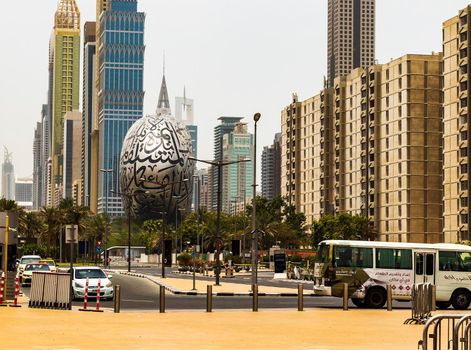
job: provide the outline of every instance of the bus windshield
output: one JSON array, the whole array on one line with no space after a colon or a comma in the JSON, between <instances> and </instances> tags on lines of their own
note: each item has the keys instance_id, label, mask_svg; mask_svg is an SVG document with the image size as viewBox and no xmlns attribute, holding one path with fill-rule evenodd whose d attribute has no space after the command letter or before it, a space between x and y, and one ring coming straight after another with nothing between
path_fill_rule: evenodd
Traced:
<instances>
[{"instance_id":1,"label":"bus windshield","mask_svg":"<svg viewBox=\"0 0 471 350\"><path fill-rule=\"evenodd\" d=\"M315 262L320 263L327 263L329 259L329 245L325 244L319 244L317 251L316 258Z\"/></svg>"}]
</instances>

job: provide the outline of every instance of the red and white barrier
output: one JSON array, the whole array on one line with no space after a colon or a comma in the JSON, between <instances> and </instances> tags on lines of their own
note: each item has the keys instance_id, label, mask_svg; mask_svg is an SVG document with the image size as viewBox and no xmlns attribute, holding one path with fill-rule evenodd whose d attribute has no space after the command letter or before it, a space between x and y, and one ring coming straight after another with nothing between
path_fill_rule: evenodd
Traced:
<instances>
[{"instance_id":1,"label":"red and white barrier","mask_svg":"<svg viewBox=\"0 0 471 350\"><path fill-rule=\"evenodd\" d=\"M14 297L14 301L12 305L11 304L8 306L13 307L20 307L20 305L18 305L18 298L20 290L19 281L19 277L16 277L15 280L15 286Z\"/></svg>"},{"instance_id":2,"label":"red and white barrier","mask_svg":"<svg viewBox=\"0 0 471 350\"><path fill-rule=\"evenodd\" d=\"M4 286L4 273L2 272L0 279L0 306L5 306L7 305L3 305Z\"/></svg>"},{"instance_id":3,"label":"red and white barrier","mask_svg":"<svg viewBox=\"0 0 471 350\"><path fill-rule=\"evenodd\" d=\"M98 283L97 293L96 300L96 311L101 311L99 310L100 306L100 293L101 285L101 281L99 278Z\"/></svg>"},{"instance_id":4,"label":"red and white barrier","mask_svg":"<svg viewBox=\"0 0 471 350\"><path fill-rule=\"evenodd\" d=\"M85 289L84 300L84 304L83 309L86 310L87 310L88 296L89 283L89 279L87 277L86 282Z\"/></svg>"}]
</instances>

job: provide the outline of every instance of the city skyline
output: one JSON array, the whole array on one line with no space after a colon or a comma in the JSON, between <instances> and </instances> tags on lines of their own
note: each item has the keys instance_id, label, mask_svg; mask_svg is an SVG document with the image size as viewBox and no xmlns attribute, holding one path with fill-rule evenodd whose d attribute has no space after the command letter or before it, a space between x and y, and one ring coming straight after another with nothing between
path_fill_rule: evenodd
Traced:
<instances>
[{"instance_id":1,"label":"city skyline","mask_svg":"<svg viewBox=\"0 0 471 350\"><path fill-rule=\"evenodd\" d=\"M327 35L327 1L313 4L308 1L301 1L298 6L304 10L296 14L296 25L279 28L279 21L290 21L288 4L270 2L270 11L266 12L267 1L256 5L242 4L225 6L214 1L206 1L197 5L186 1L139 4L139 10L146 12L148 29L145 41L147 47L144 88L147 97L144 103L144 114L150 114L154 110L160 84L163 51L166 51L170 100L181 93L182 87L186 85L188 94L195 100L198 107L194 122L199 126L200 140L211 140L212 131L220 115L245 116L250 130L254 129L250 118L256 110L262 113L260 124L265 132L259 133L259 144L270 145L274 134L280 130L279 112L288 102L292 92L297 92L301 100L321 90L326 69ZM2 57L2 64L14 67L11 71L7 70L5 79L0 86L6 126L0 133L0 138L15 154L15 165L19 176L29 176L33 173L31 149L35 126L47 93L47 44L50 34L50 25L57 3L38 4L32 1L27 1L31 13L32 23L37 31L19 32L17 38L5 38L6 44L14 51L21 52L18 45L28 37L38 60L28 61L27 74L17 74L23 58L15 54L10 57ZM405 1L377 4L376 55L379 63L387 63L390 57L397 57L407 52L422 52L441 51L441 23L456 14L456 10L467 5L466 1L455 0L442 4L424 7L425 1L405 5ZM289 43L299 45L307 41L315 42L293 61L292 56L279 51ZM78 0L82 23L94 20L95 4ZM14 10L12 4L6 6L0 27L5 30L12 24L12 19L4 15ZM200 142L201 158L212 158L211 145ZM175 16L183 3L191 11L190 22L179 16ZM423 8L427 8L427 21L415 26L412 19L423 13ZM398 16L408 25L389 30ZM262 13L265 17L261 26L255 19ZM225 40L221 40L221 34L214 34L213 28L224 34ZM23 95L28 96L28 103L20 103ZM16 94L20 86L24 94ZM187 52L198 52L190 57ZM299 74L291 74L294 69ZM207 15L209 20L203 24Z\"/></svg>"}]
</instances>

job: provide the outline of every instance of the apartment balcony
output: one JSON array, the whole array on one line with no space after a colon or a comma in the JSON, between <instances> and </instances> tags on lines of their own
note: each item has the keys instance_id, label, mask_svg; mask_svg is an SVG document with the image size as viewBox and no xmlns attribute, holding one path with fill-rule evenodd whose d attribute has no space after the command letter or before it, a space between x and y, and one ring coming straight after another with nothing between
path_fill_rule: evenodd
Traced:
<instances>
[{"instance_id":1,"label":"apartment balcony","mask_svg":"<svg viewBox=\"0 0 471 350\"><path fill-rule=\"evenodd\" d=\"M467 140L463 140L459 142L459 147L462 148L468 147L468 142Z\"/></svg>"},{"instance_id":2,"label":"apartment balcony","mask_svg":"<svg viewBox=\"0 0 471 350\"><path fill-rule=\"evenodd\" d=\"M462 99L460 98L464 98L468 97L468 91L466 90L464 90L459 93L459 98Z\"/></svg>"},{"instance_id":3,"label":"apartment balcony","mask_svg":"<svg viewBox=\"0 0 471 350\"><path fill-rule=\"evenodd\" d=\"M370 127L375 127L375 121L370 119L369 123L368 124L369 127L372 128Z\"/></svg>"},{"instance_id":4,"label":"apartment balcony","mask_svg":"<svg viewBox=\"0 0 471 350\"><path fill-rule=\"evenodd\" d=\"M363 162L360 166L361 171L362 170L365 170L366 168L366 166Z\"/></svg>"},{"instance_id":5,"label":"apartment balcony","mask_svg":"<svg viewBox=\"0 0 471 350\"><path fill-rule=\"evenodd\" d=\"M362 118L367 116L367 114L366 110L362 110L364 111L361 111L360 115L361 117Z\"/></svg>"},{"instance_id":6,"label":"apartment balcony","mask_svg":"<svg viewBox=\"0 0 471 350\"><path fill-rule=\"evenodd\" d=\"M376 190L375 192L375 188L370 188L368 192L368 194L373 195L371 194L375 194Z\"/></svg>"},{"instance_id":7,"label":"apartment balcony","mask_svg":"<svg viewBox=\"0 0 471 350\"><path fill-rule=\"evenodd\" d=\"M459 59L459 63L458 66L460 66L467 65L468 63L468 57L464 57L464 58Z\"/></svg>"},{"instance_id":8,"label":"apartment balcony","mask_svg":"<svg viewBox=\"0 0 471 350\"><path fill-rule=\"evenodd\" d=\"M460 174L459 176L459 180L462 181L468 181L468 174L466 173L464 174Z\"/></svg>"}]
</instances>

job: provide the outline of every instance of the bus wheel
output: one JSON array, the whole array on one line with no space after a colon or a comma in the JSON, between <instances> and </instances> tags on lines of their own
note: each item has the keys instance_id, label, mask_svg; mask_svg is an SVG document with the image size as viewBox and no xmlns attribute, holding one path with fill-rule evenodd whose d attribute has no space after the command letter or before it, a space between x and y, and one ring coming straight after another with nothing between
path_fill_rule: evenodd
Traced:
<instances>
[{"instance_id":1,"label":"bus wheel","mask_svg":"<svg viewBox=\"0 0 471 350\"><path fill-rule=\"evenodd\" d=\"M359 308L363 308L366 307L364 299L355 298L351 298L352 303Z\"/></svg>"},{"instance_id":2,"label":"bus wheel","mask_svg":"<svg viewBox=\"0 0 471 350\"><path fill-rule=\"evenodd\" d=\"M451 304L451 302L447 301L437 301L436 304L437 308L440 309L448 309Z\"/></svg>"},{"instance_id":3,"label":"bus wheel","mask_svg":"<svg viewBox=\"0 0 471 350\"><path fill-rule=\"evenodd\" d=\"M365 298L365 303L368 308L381 308L385 305L387 297L386 295L386 291L382 288L371 288L370 291L369 289Z\"/></svg>"},{"instance_id":4,"label":"bus wheel","mask_svg":"<svg viewBox=\"0 0 471 350\"><path fill-rule=\"evenodd\" d=\"M460 310L464 310L468 308L471 301L470 294L468 290L462 289L457 289L453 294L451 298L451 303L455 309Z\"/></svg>"}]
</instances>

